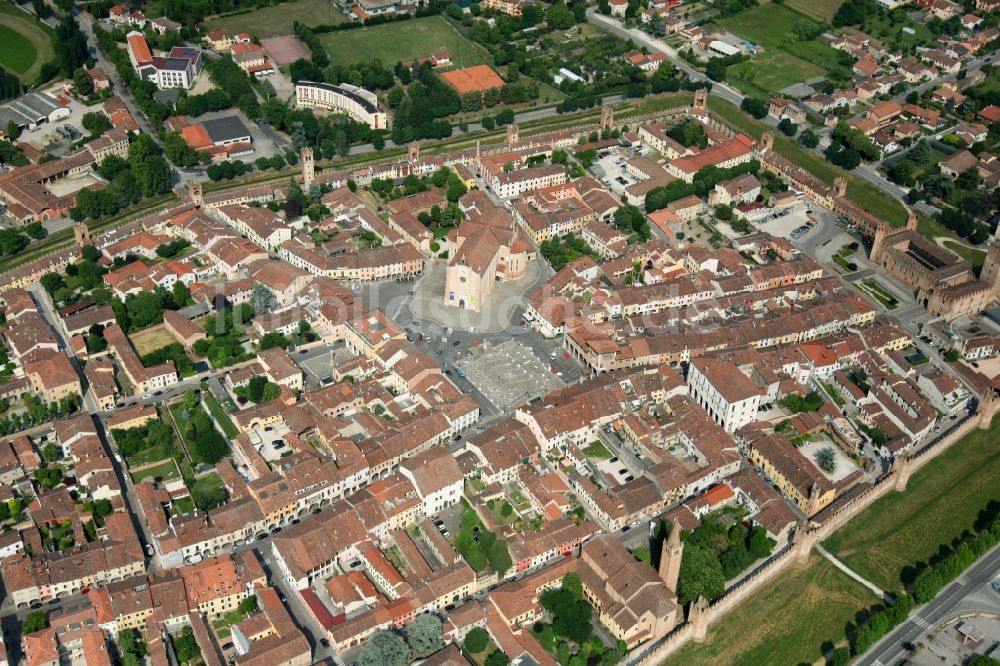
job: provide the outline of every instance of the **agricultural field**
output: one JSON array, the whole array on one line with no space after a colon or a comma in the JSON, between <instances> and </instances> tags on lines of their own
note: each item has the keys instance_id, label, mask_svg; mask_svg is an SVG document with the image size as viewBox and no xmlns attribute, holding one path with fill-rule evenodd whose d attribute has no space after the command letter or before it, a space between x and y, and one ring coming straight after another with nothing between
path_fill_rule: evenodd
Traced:
<instances>
[{"instance_id":1,"label":"agricultural field","mask_svg":"<svg viewBox=\"0 0 1000 666\"><path fill-rule=\"evenodd\" d=\"M839 8L843 0L786 0L786 4L790 7L802 13L815 20L829 23Z\"/></svg>"},{"instance_id":2,"label":"agricultural field","mask_svg":"<svg viewBox=\"0 0 1000 666\"><path fill-rule=\"evenodd\" d=\"M445 50L450 51L452 62L459 68L487 62L486 54L477 46L460 34L440 15L413 20L326 34L319 37L333 63L345 65L380 60L384 66L391 68L397 62L428 57L435 52Z\"/></svg>"},{"instance_id":3,"label":"agricultural field","mask_svg":"<svg viewBox=\"0 0 1000 666\"><path fill-rule=\"evenodd\" d=\"M719 26L765 49L763 53L750 59L747 63L730 69L735 84L742 89L737 77L758 90L745 90L760 97L760 92L775 93L792 84L824 76L833 68L838 67L838 52L821 40L799 41L795 38L794 29L798 22L816 22L811 18L786 6L769 3L715 21Z\"/></svg>"},{"instance_id":4,"label":"agricultural field","mask_svg":"<svg viewBox=\"0 0 1000 666\"><path fill-rule=\"evenodd\" d=\"M825 75L827 70L819 66L796 57L784 51L775 49L768 51L741 64L732 66L728 70L727 80L745 93L765 100L770 98L775 93L793 84Z\"/></svg>"},{"instance_id":5,"label":"agricultural field","mask_svg":"<svg viewBox=\"0 0 1000 666\"><path fill-rule=\"evenodd\" d=\"M246 32L255 37L261 38L292 34L294 21L310 26L331 25L348 22L347 17L329 0L295 0L278 5L258 9L248 12L215 17L205 21L206 28L211 29L224 27L231 33Z\"/></svg>"},{"instance_id":6,"label":"agricultural field","mask_svg":"<svg viewBox=\"0 0 1000 666\"><path fill-rule=\"evenodd\" d=\"M905 492L891 492L874 503L823 543L826 548L851 568L880 587L895 592L904 588L899 574L903 568L927 561L938 553L940 546L958 538L973 526L991 498L997 498L1000 473L1000 458L996 454L996 443L1000 433L1000 419L995 419L991 429L974 431L912 476Z\"/></svg>"},{"instance_id":7,"label":"agricultural field","mask_svg":"<svg viewBox=\"0 0 1000 666\"><path fill-rule=\"evenodd\" d=\"M0 2L0 41L4 46L0 50L0 65L17 75L24 84L33 84L43 64L52 60L55 54L53 46L54 31L27 13L19 9L9 2Z\"/></svg>"},{"instance_id":8,"label":"agricultural field","mask_svg":"<svg viewBox=\"0 0 1000 666\"><path fill-rule=\"evenodd\" d=\"M178 341L166 330L163 324L159 324L148 328L137 333L131 334L129 337L139 356L144 355L172 344Z\"/></svg>"},{"instance_id":9,"label":"agricultural field","mask_svg":"<svg viewBox=\"0 0 1000 666\"><path fill-rule=\"evenodd\" d=\"M668 659L663 666L679 666L689 664L737 665L822 663L820 645L827 641L835 642L843 638L845 625L854 621L856 613L880 601L870 591L840 571L818 554L814 554L806 565L792 564L774 579L733 609L718 623L710 627L706 641L700 644L691 641Z\"/></svg>"}]
</instances>

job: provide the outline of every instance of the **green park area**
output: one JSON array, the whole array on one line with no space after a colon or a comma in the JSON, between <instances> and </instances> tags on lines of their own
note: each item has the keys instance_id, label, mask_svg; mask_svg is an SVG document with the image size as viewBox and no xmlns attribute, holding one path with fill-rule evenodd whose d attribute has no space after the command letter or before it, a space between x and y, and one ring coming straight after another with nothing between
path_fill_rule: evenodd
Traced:
<instances>
[{"instance_id":1,"label":"green park area","mask_svg":"<svg viewBox=\"0 0 1000 666\"><path fill-rule=\"evenodd\" d=\"M900 574L909 577L912 567L937 555L942 545L949 545L975 526L990 500L997 498L1000 485L1000 456L996 455L1000 426L1000 419L995 419L990 430L976 430L926 465L910 478L905 492L888 494L874 503L824 542L825 547L855 571L884 589L898 591L905 585Z\"/></svg>"},{"instance_id":2,"label":"green park area","mask_svg":"<svg viewBox=\"0 0 1000 666\"><path fill-rule=\"evenodd\" d=\"M347 17L329 0L295 0L275 5L216 17L206 20L205 25L208 29L225 28L231 33L248 32L252 37L263 38L292 34L295 21L308 26L331 25L347 22Z\"/></svg>"},{"instance_id":3,"label":"green park area","mask_svg":"<svg viewBox=\"0 0 1000 666\"><path fill-rule=\"evenodd\" d=\"M334 64L345 65L380 60L383 66L391 68L396 62L427 58L433 53L446 50L450 52L452 61L456 66L465 67L486 62L486 58L480 48L459 34L443 16L433 16L414 20L374 26L340 32L328 33L319 37Z\"/></svg>"},{"instance_id":4,"label":"green park area","mask_svg":"<svg viewBox=\"0 0 1000 666\"><path fill-rule=\"evenodd\" d=\"M826 560L815 553L806 565L793 564L710 627L705 643L690 642L667 659L664 666L678 666L690 664L737 665L822 663L821 645L828 641L835 642L843 638L847 623L854 622L856 614L879 601L871 592L839 570Z\"/></svg>"},{"instance_id":5,"label":"green park area","mask_svg":"<svg viewBox=\"0 0 1000 666\"><path fill-rule=\"evenodd\" d=\"M768 99L779 91L796 83L823 76L827 71L814 63L805 61L781 50L770 50L745 62L729 67L727 80L746 94L763 99Z\"/></svg>"},{"instance_id":6,"label":"green park area","mask_svg":"<svg viewBox=\"0 0 1000 666\"><path fill-rule=\"evenodd\" d=\"M34 83L43 64L52 60L55 54L53 43L54 31L31 15L9 2L0 2L0 45L0 66L16 74L23 83Z\"/></svg>"}]
</instances>

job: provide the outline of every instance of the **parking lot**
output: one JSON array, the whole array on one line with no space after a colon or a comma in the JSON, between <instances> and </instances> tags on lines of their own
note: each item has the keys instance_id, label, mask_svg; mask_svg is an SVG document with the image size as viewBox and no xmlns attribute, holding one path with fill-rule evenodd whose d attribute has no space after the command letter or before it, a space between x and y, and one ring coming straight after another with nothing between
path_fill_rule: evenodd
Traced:
<instances>
[{"instance_id":1,"label":"parking lot","mask_svg":"<svg viewBox=\"0 0 1000 666\"><path fill-rule=\"evenodd\" d=\"M807 234L815 227L816 223L812 217L812 210L802 206L797 206L786 211L779 212L753 222L758 229L774 236L795 240Z\"/></svg>"},{"instance_id":2,"label":"parking lot","mask_svg":"<svg viewBox=\"0 0 1000 666\"><path fill-rule=\"evenodd\" d=\"M558 375L561 371L554 372L541 361L536 354L515 340L510 340L497 344L488 342L470 351L467 357L458 362L456 366L475 387L494 405L501 411L505 411L562 387L564 383Z\"/></svg>"},{"instance_id":3,"label":"parking lot","mask_svg":"<svg viewBox=\"0 0 1000 666\"><path fill-rule=\"evenodd\" d=\"M258 453L267 461L274 461L290 450L284 437L289 432L289 428L282 420L272 425L253 428L248 436Z\"/></svg>"},{"instance_id":4,"label":"parking lot","mask_svg":"<svg viewBox=\"0 0 1000 666\"><path fill-rule=\"evenodd\" d=\"M591 170L597 178L607 185L615 195L620 197L628 187L641 181L625 171L625 165L627 158L612 153L595 161Z\"/></svg>"}]
</instances>

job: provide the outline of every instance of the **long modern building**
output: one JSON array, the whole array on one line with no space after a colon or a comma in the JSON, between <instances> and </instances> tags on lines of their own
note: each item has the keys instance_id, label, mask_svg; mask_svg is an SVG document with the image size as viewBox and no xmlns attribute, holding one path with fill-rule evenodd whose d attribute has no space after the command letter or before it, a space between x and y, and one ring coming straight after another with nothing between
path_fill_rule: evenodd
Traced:
<instances>
[{"instance_id":1,"label":"long modern building","mask_svg":"<svg viewBox=\"0 0 1000 666\"><path fill-rule=\"evenodd\" d=\"M335 85L319 82L299 81L296 85L296 103L299 108L317 108L326 109L346 114L356 121L368 124L372 129L388 129L388 118L385 110L381 108L375 94L362 88L346 84Z\"/></svg>"}]
</instances>

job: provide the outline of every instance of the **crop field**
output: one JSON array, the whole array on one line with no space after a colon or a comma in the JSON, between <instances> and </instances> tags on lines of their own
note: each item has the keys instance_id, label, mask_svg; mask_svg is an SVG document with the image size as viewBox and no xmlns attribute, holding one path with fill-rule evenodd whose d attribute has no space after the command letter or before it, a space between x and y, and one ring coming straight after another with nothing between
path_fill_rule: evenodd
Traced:
<instances>
[{"instance_id":1,"label":"crop field","mask_svg":"<svg viewBox=\"0 0 1000 666\"><path fill-rule=\"evenodd\" d=\"M278 5L258 9L248 12L215 17L206 21L206 26L210 29L225 27L230 33L248 32L251 36L260 38L292 34L294 21L310 26L325 25L334 25L347 22L347 17L329 0L295 0Z\"/></svg>"},{"instance_id":2,"label":"crop field","mask_svg":"<svg viewBox=\"0 0 1000 666\"><path fill-rule=\"evenodd\" d=\"M454 66L463 67L485 63L488 59L479 48L460 34L441 15L418 19L322 35L320 39L334 64L348 64L380 60L384 66L391 68L396 62L426 58L436 52L445 50L450 52Z\"/></svg>"},{"instance_id":3,"label":"crop field","mask_svg":"<svg viewBox=\"0 0 1000 666\"><path fill-rule=\"evenodd\" d=\"M50 61L54 56L54 50L52 42L52 29L42 24L30 15L7 2L0 2L0 42L3 46L0 50L0 65L17 75L25 83L34 83L43 64Z\"/></svg>"},{"instance_id":4,"label":"crop field","mask_svg":"<svg viewBox=\"0 0 1000 666\"><path fill-rule=\"evenodd\" d=\"M842 0L785 0L788 6L806 15L815 20L829 23L842 3Z\"/></svg>"},{"instance_id":5,"label":"crop field","mask_svg":"<svg viewBox=\"0 0 1000 666\"><path fill-rule=\"evenodd\" d=\"M819 66L796 57L781 50L774 49L766 52L743 63L730 67L728 71L733 84L742 89L746 83L748 88L743 91L752 95L760 91L756 96L765 99L790 85L824 75L827 71Z\"/></svg>"}]
</instances>

